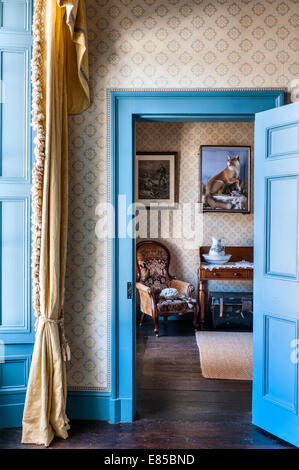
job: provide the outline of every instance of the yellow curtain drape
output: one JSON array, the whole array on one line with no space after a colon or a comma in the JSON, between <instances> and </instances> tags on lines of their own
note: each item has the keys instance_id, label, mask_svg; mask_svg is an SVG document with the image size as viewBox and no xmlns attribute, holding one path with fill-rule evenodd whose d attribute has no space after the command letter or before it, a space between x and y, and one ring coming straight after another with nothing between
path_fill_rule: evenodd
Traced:
<instances>
[{"instance_id":1,"label":"yellow curtain drape","mask_svg":"<svg viewBox=\"0 0 299 470\"><path fill-rule=\"evenodd\" d=\"M80 113L89 106L87 38L85 10L84 0L36 0L33 27L33 48L32 71L33 99L32 108L33 126L36 131L35 144L35 163L33 174L32 230L33 234L32 253L33 301L36 317L36 336L24 410L22 442L49 445L55 435L67 439L69 426L66 414L66 376L65 361L69 355L69 349L64 335L62 310L64 298L64 284L66 259L68 190L68 138L67 113Z\"/></svg>"}]
</instances>

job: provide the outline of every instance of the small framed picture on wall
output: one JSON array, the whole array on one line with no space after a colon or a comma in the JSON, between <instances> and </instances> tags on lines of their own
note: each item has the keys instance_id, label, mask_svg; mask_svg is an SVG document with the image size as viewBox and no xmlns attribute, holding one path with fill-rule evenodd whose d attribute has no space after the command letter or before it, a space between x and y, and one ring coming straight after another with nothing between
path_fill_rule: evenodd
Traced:
<instances>
[{"instance_id":1,"label":"small framed picture on wall","mask_svg":"<svg viewBox=\"0 0 299 470\"><path fill-rule=\"evenodd\" d=\"M203 205L203 212L233 212L250 213L251 209L251 146L245 146L201 145L200 150L200 201Z\"/></svg>"},{"instance_id":2,"label":"small framed picture on wall","mask_svg":"<svg viewBox=\"0 0 299 470\"><path fill-rule=\"evenodd\" d=\"M136 157L136 202L142 203L147 207L154 203L159 205L159 207L175 207L177 200L177 184L178 180L177 171L177 164L178 156L177 152L137 152Z\"/></svg>"}]
</instances>

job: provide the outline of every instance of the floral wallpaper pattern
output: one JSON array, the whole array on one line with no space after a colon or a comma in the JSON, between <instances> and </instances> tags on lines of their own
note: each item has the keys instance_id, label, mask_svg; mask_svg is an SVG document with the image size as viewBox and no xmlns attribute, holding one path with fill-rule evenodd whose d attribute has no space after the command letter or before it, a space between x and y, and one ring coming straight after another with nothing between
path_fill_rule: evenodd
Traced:
<instances>
[{"instance_id":1,"label":"floral wallpaper pattern","mask_svg":"<svg viewBox=\"0 0 299 470\"><path fill-rule=\"evenodd\" d=\"M298 77L298 27L299 23L298 0L103 0L86 0L89 41L90 79L92 99L92 106L85 113L70 118L70 185L69 208L69 238L65 312L67 333L72 347L72 360L68 370L68 380L70 388L108 391L110 387L110 345L108 245L95 237L95 225L97 221L95 210L97 204L107 199L106 88L166 88L235 87L287 87L292 79ZM230 226L227 216L223 216L223 228ZM239 237L243 239L243 230L241 222ZM210 228L215 223L211 215ZM193 279L194 274L191 270L188 276Z\"/></svg>"}]
</instances>

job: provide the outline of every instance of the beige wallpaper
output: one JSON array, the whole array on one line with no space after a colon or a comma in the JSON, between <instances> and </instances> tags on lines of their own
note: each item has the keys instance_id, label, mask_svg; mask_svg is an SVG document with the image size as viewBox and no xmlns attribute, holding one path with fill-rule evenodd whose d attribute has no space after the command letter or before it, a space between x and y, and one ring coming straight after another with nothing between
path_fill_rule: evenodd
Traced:
<instances>
[{"instance_id":1,"label":"beige wallpaper","mask_svg":"<svg viewBox=\"0 0 299 470\"><path fill-rule=\"evenodd\" d=\"M110 340L109 313L107 301L108 284L107 259L107 243L97 239L95 235L95 225L97 221L95 210L97 204L106 200L107 190L106 155L106 89L121 87L159 88L214 87L257 87L288 86L291 79L298 77L298 4L297 0L136 0L86 0L89 37L89 51L92 105L84 114L70 118L70 171L69 236L65 315L67 332L71 342L72 358L68 373L69 387L109 390L109 344ZM223 216L223 229L230 227L230 222Z\"/></svg>"}]
</instances>

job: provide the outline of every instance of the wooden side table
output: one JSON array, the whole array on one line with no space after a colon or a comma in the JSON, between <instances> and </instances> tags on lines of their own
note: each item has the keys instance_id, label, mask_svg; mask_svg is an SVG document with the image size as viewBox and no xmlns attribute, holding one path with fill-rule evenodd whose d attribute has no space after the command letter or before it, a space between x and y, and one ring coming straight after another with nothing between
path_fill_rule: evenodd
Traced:
<instances>
[{"instance_id":1,"label":"wooden side table","mask_svg":"<svg viewBox=\"0 0 299 470\"><path fill-rule=\"evenodd\" d=\"M206 263L202 255L209 253L210 247L208 246L203 246L199 248L198 288L198 300L200 307L200 326L202 330L205 321L206 297L207 284L209 280L253 280L253 253L253 247L235 247L231 246L226 247L226 254L231 254L232 256L229 263L224 266L212 269L210 264ZM234 264L244 260L252 265L252 266L242 267L234 267Z\"/></svg>"}]
</instances>

